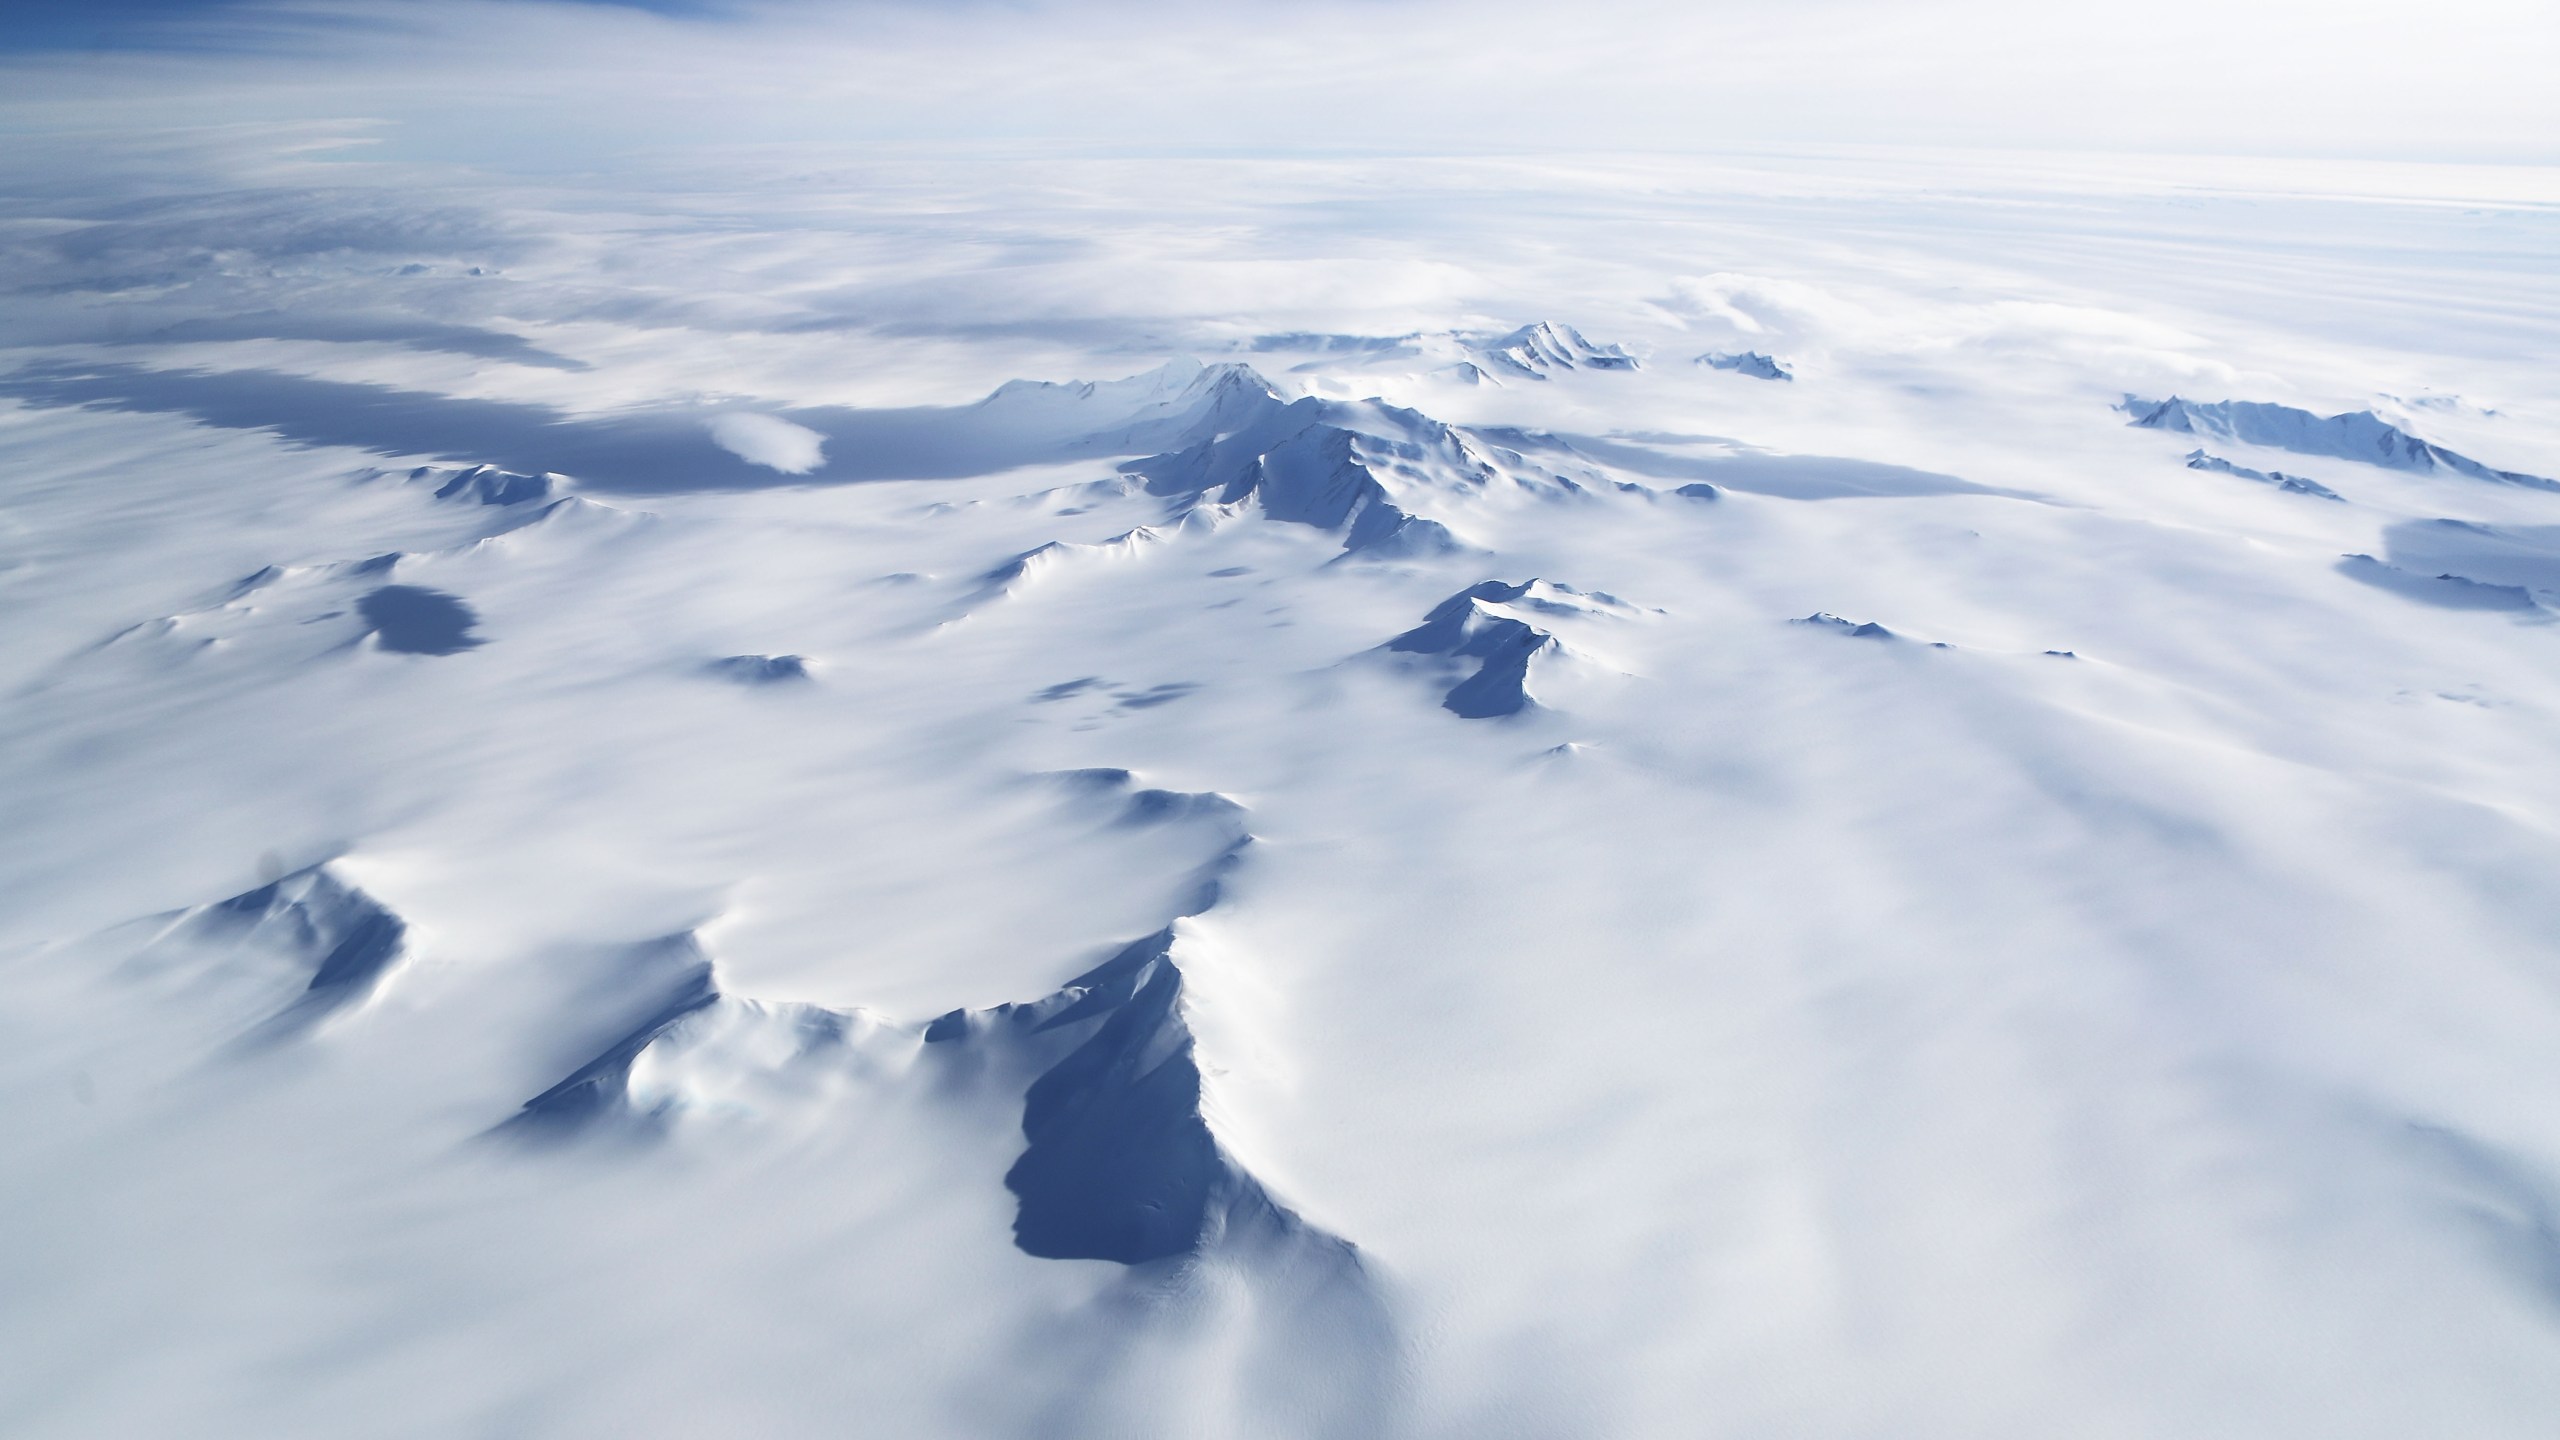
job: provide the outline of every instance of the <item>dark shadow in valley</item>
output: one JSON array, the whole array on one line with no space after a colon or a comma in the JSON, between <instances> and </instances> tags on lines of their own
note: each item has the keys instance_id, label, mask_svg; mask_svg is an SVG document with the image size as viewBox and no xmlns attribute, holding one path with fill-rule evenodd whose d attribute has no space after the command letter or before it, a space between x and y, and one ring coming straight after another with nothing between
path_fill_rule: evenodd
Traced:
<instances>
[{"instance_id":1,"label":"dark shadow in valley","mask_svg":"<svg viewBox=\"0 0 2560 1440\"><path fill-rule=\"evenodd\" d=\"M2450 573L2478 584L2560 593L2560 526L2499 526L2449 519L2403 521L2384 531L2385 559L2392 566L2430 576Z\"/></svg>"},{"instance_id":2,"label":"dark shadow in valley","mask_svg":"<svg viewBox=\"0 0 2560 1440\"><path fill-rule=\"evenodd\" d=\"M272 311L243 315L186 319L147 334L109 341L120 344L223 342L260 339L307 340L334 343L382 343L422 351L457 354L542 368L581 371L591 369L585 362L548 351L517 335L477 327L394 316L329 316L298 317Z\"/></svg>"},{"instance_id":3,"label":"dark shadow in valley","mask_svg":"<svg viewBox=\"0 0 2560 1440\"><path fill-rule=\"evenodd\" d=\"M2482 582L2448 572L2431 575L2386 564L2365 553L2343 556L2334 568L2349 579L2420 603L2444 609L2513 612L2522 615L2538 615L2541 610L2525 587Z\"/></svg>"},{"instance_id":4,"label":"dark shadow in valley","mask_svg":"<svg viewBox=\"0 0 2560 1440\"><path fill-rule=\"evenodd\" d=\"M0 395L37 405L183 415L210 426L267 430L301 446L346 446L385 455L429 457L530 473L562 472L596 493L656 494L898 479L960 478L1092 454L1067 437L1029 427L988 424L983 406L865 409L826 407L767 411L825 436L825 462L806 474L788 475L750 462L715 444L706 425L714 411L688 407L581 417L538 404L454 397L382 386L321 380L267 371L168 371L114 364L89 366L47 365L0 376Z\"/></svg>"},{"instance_id":5,"label":"dark shadow in valley","mask_svg":"<svg viewBox=\"0 0 2560 1440\"><path fill-rule=\"evenodd\" d=\"M400 653L439 656L456 654L485 643L471 632L478 616L457 597L425 587L389 584L368 592L357 600L358 611L383 650Z\"/></svg>"},{"instance_id":6,"label":"dark shadow in valley","mask_svg":"<svg viewBox=\"0 0 2560 1440\"><path fill-rule=\"evenodd\" d=\"M1982 485L1952 476L1909 467L1845 458L1744 451L1721 454L1677 454L1626 438L1498 430L1479 432L1517 449L1572 455L1649 478L1704 482L1731 490L1797 500L1936 496L1968 494L2041 499L2033 493ZM1656 436L1665 440L1708 438Z\"/></svg>"}]
</instances>

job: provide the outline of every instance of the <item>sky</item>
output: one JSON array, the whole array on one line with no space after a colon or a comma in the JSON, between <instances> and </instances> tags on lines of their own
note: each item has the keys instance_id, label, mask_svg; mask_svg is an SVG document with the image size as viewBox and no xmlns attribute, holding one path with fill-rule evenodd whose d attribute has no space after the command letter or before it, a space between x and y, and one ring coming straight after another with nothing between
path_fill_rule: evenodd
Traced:
<instances>
[{"instance_id":1,"label":"sky","mask_svg":"<svg viewBox=\"0 0 2560 1440\"><path fill-rule=\"evenodd\" d=\"M0 123L18 132L367 120L387 154L531 168L592 164L632 150L842 142L1288 152L1695 151L1774 145L1925 145L2542 163L2560 157L2560 105L2546 79L2560 58L2560 18L2544 0L2469 0L2418 9L2368 0L2169 0L2137 10L1985 0L1813 0L1792 4L1602 0L1566 6L1511 0L1251 0L1179 5L1168 0L834 0L581 0L115 0L105 5L12 0L0 9Z\"/></svg>"}]
</instances>

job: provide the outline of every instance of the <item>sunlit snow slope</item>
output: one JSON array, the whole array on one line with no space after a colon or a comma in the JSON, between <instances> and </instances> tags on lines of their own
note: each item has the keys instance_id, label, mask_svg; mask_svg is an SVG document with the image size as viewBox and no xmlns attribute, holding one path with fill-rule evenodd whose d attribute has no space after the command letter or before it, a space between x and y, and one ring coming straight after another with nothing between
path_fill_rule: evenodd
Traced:
<instances>
[{"instance_id":1,"label":"sunlit snow slope","mask_svg":"<svg viewBox=\"0 0 2560 1440\"><path fill-rule=\"evenodd\" d=\"M1049 1437L2527 1440L2560 1418L2560 488L2560 199L2543 173L2271 177L1932 163L1297 166L1119 162L869 176L830 208L783 169L546 193L248 155L231 190L131 177L9 199L0 409L0 1425L9 1436Z\"/></svg>"}]
</instances>

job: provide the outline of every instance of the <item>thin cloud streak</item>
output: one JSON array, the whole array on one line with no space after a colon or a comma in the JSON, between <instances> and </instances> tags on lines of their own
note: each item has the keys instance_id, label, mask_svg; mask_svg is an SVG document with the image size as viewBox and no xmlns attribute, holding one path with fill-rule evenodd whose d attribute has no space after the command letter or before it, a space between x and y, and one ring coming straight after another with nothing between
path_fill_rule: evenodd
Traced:
<instances>
[{"instance_id":1,"label":"thin cloud streak","mask_svg":"<svg viewBox=\"0 0 2560 1440\"><path fill-rule=\"evenodd\" d=\"M774 4L680 14L596 4L351 2L228 7L229 35L270 37L265 51L12 59L0 123L53 131L114 111L125 124L384 117L400 154L507 167L592 164L631 150L802 142L1067 144L1157 150L1709 150L1737 145L1894 143L2526 160L2549 159L2560 111L2542 78L2560 42L2546 8L2517 0L2470 0L2413 23L2397 5L2178 1L2146 8L2138 20L2004 0L1914 5L1844 0L1785 6L1610 0L1563 9L1508 0L1328 0L1179 7L1150 0L1065 4ZM2410 75L2463 76L2462 85L2411 84Z\"/></svg>"}]
</instances>

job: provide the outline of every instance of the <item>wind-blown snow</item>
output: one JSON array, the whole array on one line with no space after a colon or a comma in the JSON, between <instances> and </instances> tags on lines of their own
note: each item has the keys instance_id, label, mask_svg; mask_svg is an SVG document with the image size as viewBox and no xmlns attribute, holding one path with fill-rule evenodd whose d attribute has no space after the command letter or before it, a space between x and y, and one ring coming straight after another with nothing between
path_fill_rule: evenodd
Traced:
<instances>
[{"instance_id":1,"label":"wind-blown snow","mask_svg":"<svg viewBox=\"0 0 2560 1440\"><path fill-rule=\"evenodd\" d=\"M2560 1000L2560 669L2560 386L2539 362L2560 323L2544 172L2008 157L1204 158L740 148L485 172L325 130L37 138L97 163L33 178L11 147L0 369L0 1157L0 1430L31 1435L969 1436L1050 1440L2152 1436L2540 1440L2560 1406ZM548 22L695 37L716 22L580 12ZM2318 407L2176 399L2109 409L2123 394L2324 397ZM1509 86L1510 103L1560 115L1574 93Z\"/></svg>"}]
</instances>

